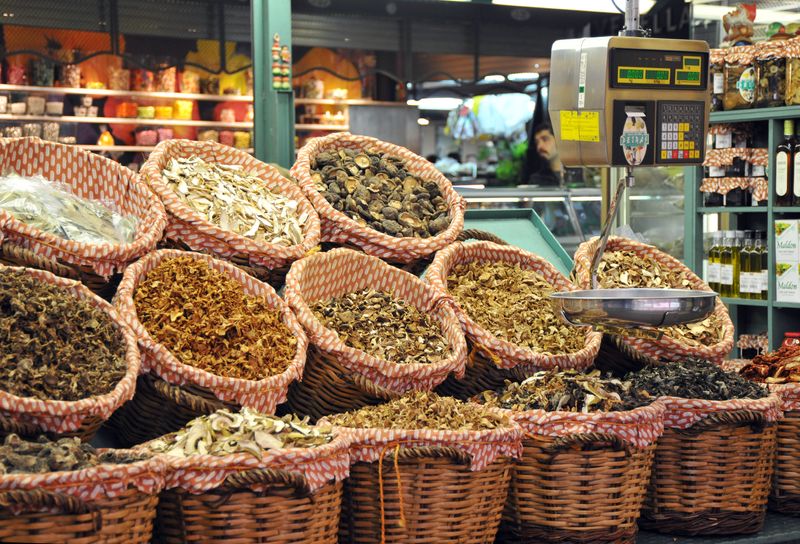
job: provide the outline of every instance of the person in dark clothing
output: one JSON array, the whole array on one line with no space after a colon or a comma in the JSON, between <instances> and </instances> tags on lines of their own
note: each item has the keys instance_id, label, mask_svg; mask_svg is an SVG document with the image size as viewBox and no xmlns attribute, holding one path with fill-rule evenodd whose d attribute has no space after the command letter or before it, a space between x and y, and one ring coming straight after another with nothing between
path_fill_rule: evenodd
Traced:
<instances>
[{"instance_id":1,"label":"person in dark clothing","mask_svg":"<svg viewBox=\"0 0 800 544\"><path fill-rule=\"evenodd\" d=\"M579 181L582 176L582 169L566 169L562 163L559 154L557 144L552 127L548 122L535 126L533 133L533 143L537 153L544 163L541 169L530 176L529 184L544 186L563 186L571 182Z\"/></svg>"}]
</instances>

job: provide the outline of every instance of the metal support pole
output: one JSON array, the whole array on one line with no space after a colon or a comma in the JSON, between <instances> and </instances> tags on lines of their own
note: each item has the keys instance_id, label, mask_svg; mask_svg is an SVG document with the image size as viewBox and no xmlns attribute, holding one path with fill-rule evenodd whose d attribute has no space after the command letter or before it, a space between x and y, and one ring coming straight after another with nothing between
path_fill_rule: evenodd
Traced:
<instances>
[{"instance_id":1,"label":"metal support pole","mask_svg":"<svg viewBox=\"0 0 800 544\"><path fill-rule=\"evenodd\" d=\"M639 0L626 0L625 17L625 26L623 30L625 36L635 36L639 35L640 26L639 25Z\"/></svg>"},{"instance_id":2,"label":"metal support pole","mask_svg":"<svg viewBox=\"0 0 800 544\"><path fill-rule=\"evenodd\" d=\"M291 0L252 0L252 30L254 85L254 145L256 157L261 161L276 163L288 169L294 163L295 149L293 92L278 92L273 86L271 51L273 36L279 34L281 45L286 45L291 49Z\"/></svg>"}]
</instances>

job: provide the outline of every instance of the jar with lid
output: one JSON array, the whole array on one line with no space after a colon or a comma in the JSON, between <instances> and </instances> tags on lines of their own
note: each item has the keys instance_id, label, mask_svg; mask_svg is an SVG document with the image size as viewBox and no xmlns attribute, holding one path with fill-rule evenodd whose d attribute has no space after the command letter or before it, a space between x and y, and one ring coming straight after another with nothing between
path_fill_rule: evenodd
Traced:
<instances>
[{"instance_id":1,"label":"jar with lid","mask_svg":"<svg viewBox=\"0 0 800 544\"><path fill-rule=\"evenodd\" d=\"M709 64L711 96L710 111L723 111L723 100L725 85L724 75L725 55L725 51L721 49L712 49L710 52L710 59Z\"/></svg>"},{"instance_id":2,"label":"jar with lid","mask_svg":"<svg viewBox=\"0 0 800 544\"><path fill-rule=\"evenodd\" d=\"M800 40L796 39L785 40L784 47L784 53L786 60L786 78L785 105L800 105Z\"/></svg>"},{"instance_id":3,"label":"jar with lid","mask_svg":"<svg viewBox=\"0 0 800 544\"><path fill-rule=\"evenodd\" d=\"M786 70L785 43L782 39L761 43L756 46L755 64L756 72L756 94L754 103L755 107L774 107L783 106L785 102Z\"/></svg>"},{"instance_id":4,"label":"jar with lid","mask_svg":"<svg viewBox=\"0 0 800 544\"><path fill-rule=\"evenodd\" d=\"M723 106L725 110L745 109L752 107L755 97L756 84L755 71L753 64L755 50L754 46L737 46L729 49L727 53L724 72L725 86L723 98Z\"/></svg>"},{"instance_id":5,"label":"jar with lid","mask_svg":"<svg viewBox=\"0 0 800 544\"><path fill-rule=\"evenodd\" d=\"M784 335L784 339L781 347L800 347L800 332L786 332Z\"/></svg>"}]
</instances>

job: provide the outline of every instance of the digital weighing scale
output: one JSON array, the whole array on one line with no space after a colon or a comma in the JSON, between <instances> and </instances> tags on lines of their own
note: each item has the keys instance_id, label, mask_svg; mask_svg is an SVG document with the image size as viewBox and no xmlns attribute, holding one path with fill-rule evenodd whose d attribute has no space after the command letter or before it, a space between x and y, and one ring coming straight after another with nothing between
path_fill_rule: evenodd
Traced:
<instances>
[{"instance_id":1,"label":"digital weighing scale","mask_svg":"<svg viewBox=\"0 0 800 544\"><path fill-rule=\"evenodd\" d=\"M705 140L709 116L710 96L708 85L709 47L705 41L645 38L639 26L638 0L626 0L625 27L619 36L560 40L552 46L549 100L549 112L562 163L566 166L623 166L627 173L620 182L608 212L598 248L591 265L591 290L554 293L551 297L558 312L570 323L605 328L653 328L700 321L714 310L717 294L712 292L675 289L598 289L596 276L622 192L634 184L633 167L644 166L701 164L705 156Z\"/></svg>"}]
</instances>

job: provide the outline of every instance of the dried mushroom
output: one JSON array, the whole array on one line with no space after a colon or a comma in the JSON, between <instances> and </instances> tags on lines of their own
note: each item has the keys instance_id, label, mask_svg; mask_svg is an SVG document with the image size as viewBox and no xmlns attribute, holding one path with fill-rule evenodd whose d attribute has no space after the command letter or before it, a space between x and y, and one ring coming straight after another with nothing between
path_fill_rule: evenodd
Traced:
<instances>
[{"instance_id":1,"label":"dried mushroom","mask_svg":"<svg viewBox=\"0 0 800 544\"><path fill-rule=\"evenodd\" d=\"M520 383L507 382L503 388L497 391L485 391L480 400L491 406L520 411L539 409L550 411L565 411L586 413L604 411L624 411L648 404L652 400L637 395L630 382L603 375L599 370L584 372L573 370L560 371L556 370L539 371Z\"/></svg>"},{"instance_id":2,"label":"dried mushroom","mask_svg":"<svg viewBox=\"0 0 800 544\"><path fill-rule=\"evenodd\" d=\"M43 473L61 471L70 471L88 468L104 463L121 464L133 463L148 458L147 454L124 451L109 451L100 453L88 443L81 442L78 438L62 438L54 442L42 435L33 441L25 440L14 434L8 434L0 448L0 474L25 473Z\"/></svg>"},{"instance_id":3,"label":"dried mushroom","mask_svg":"<svg viewBox=\"0 0 800 544\"><path fill-rule=\"evenodd\" d=\"M541 353L556 354L572 353L584 348L586 330L566 325L554 312L548 297L555 290L542 275L534 271L525 269L515 264L501 263L482 263L475 261L455 266L448 277L448 290L468 316L497 338Z\"/></svg>"},{"instance_id":4,"label":"dried mushroom","mask_svg":"<svg viewBox=\"0 0 800 544\"><path fill-rule=\"evenodd\" d=\"M625 378L631 381L635 389L652 397L668 396L721 401L735 399L756 399L768 396L769 392L767 388L748 380L734 372L727 372L717 365L703 360L690 359L683 361L660 365L651 365L637 372L629 373Z\"/></svg>"},{"instance_id":5,"label":"dried mushroom","mask_svg":"<svg viewBox=\"0 0 800 544\"><path fill-rule=\"evenodd\" d=\"M148 273L135 292L134 301L139 321L156 341L164 345L181 362L220 376L256 380L283 373L293 360L297 341L283 320L281 311L271 308L265 297L257 297L246 294L242 285L225 274L213 269L204 261L186 256L165 260Z\"/></svg>"},{"instance_id":6,"label":"dried mushroom","mask_svg":"<svg viewBox=\"0 0 800 544\"><path fill-rule=\"evenodd\" d=\"M148 450L177 457L186 457L197 454L206 455L224 455L240 453L248 453L260 459L264 450L288 448L307 448L319 446L329 443L334 437L329 427L308 425L308 417L301 420L292 415L281 417L263 414L245 407L238 414L225 410L219 410L209 415L201 416L190 421L185 428L177 432L152 441L147 444Z\"/></svg>"},{"instance_id":7,"label":"dried mushroom","mask_svg":"<svg viewBox=\"0 0 800 544\"><path fill-rule=\"evenodd\" d=\"M75 401L111 392L126 373L126 346L124 338L108 314L62 288L34 278L28 274L10 269L0 269L0 385L2 389L14 395L49 400Z\"/></svg>"},{"instance_id":8,"label":"dried mushroom","mask_svg":"<svg viewBox=\"0 0 800 544\"><path fill-rule=\"evenodd\" d=\"M372 148L361 150L344 149L336 150L332 149L317 154L312 164L312 179L321 193L332 206L361 225L392 236L425 238L433 236L447 229L451 221L447 202L436 182L423 180L409 172L404 160Z\"/></svg>"},{"instance_id":9,"label":"dried mushroom","mask_svg":"<svg viewBox=\"0 0 800 544\"><path fill-rule=\"evenodd\" d=\"M691 283L682 269L668 269L650 256L643 256L631 251L606 251L599 263L597 277L600 288L666 288L691 289ZM712 314L704 320L694 323L673 326L660 329L665 335L691 346L712 345L721 342L724 336L723 323L716 314Z\"/></svg>"},{"instance_id":10,"label":"dried mushroom","mask_svg":"<svg viewBox=\"0 0 800 544\"><path fill-rule=\"evenodd\" d=\"M800 347L794 346L784 346L774 352L758 355L738 371L742 376L751 381L770 384L800 383Z\"/></svg>"},{"instance_id":11,"label":"dried mushroom","mask_svg":"<svg viewBox=\"0 0 800 544\"><path fill-rule=\"evenodd\" d=\"M332 424L345 427L357 428L416 429L453 430L460 431L476 431L500 428L510 425L508 419L490 407L470 402L465 402L449 397L440 396L431 392L415 392L385 404L365 407L357 410L331 416L327 418Z\"/></svg>"},{"instance_id":12,"label":"dried mushroom","mask_svg":"<svg viewBox=\"0 0 800 544\"><path fill-rule=\"evenodd\" d=\"M308 219L308 212L298 212L298 202L271 191L262 179L245 171L242 166L207 162L195 156L187 158L172 158L162 173L167 183L184 203L212 223L222 228L257 241L286 246L301 244L303 239L303 227Z\"/></svg>"},{"instance_id":13,"label":"dried mushroom","mask_svg":"<svg viewBox=\"0 0 800 544\"><path fill-rule=\"evenodd\" d=\"M437 321L406 302L395 298L389 293L366 289L326 301L319 301L311 305L311 309L324 326L334 330L345 344L353 348L362 350L378 358L398 364L419 363L433 363L446 357L449 352L447 342Z\"/></svg>"}]
</instances>

